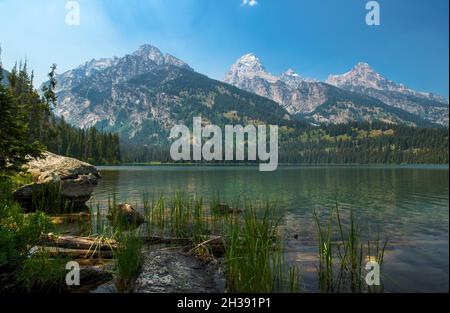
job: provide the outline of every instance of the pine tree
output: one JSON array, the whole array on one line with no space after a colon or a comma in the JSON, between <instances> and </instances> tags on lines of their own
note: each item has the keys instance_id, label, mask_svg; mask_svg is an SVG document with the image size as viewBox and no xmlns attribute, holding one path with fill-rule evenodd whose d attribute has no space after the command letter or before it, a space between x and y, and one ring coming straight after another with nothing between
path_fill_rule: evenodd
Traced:
<instances>
[{"instance_id":1,"label":"pine tree","mask_svg":"<svg viewBox=\"0 0 450 313\"><path fill-rule=\"evenodd\" d=\"M28 157L37 157L42 156L43 146L36 142L29 143L27 117L23 107L19 103L17 99L8 88L0 84L0 165L0 174L7 174L11 172L20 171L22 167L27 161ZM2 72L2 68L0 65L0 72Z\"/></svg>"}]
</instances>

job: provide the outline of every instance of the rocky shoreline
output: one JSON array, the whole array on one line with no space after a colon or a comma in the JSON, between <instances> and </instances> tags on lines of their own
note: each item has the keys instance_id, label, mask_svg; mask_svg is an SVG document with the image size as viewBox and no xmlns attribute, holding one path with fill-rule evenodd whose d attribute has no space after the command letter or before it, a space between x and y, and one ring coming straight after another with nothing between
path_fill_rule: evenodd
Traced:
<instances>
[{"instance_id":1,"label":"rocky shoreline","mask_svg":"<svg viewBox=\"0 0 450 313\"><path fill-rule=\"evenodd\" d=\"M42 158L30 161L25 168L32 177L33 182L17 189L12 196L27 211L35 211L42 207L39 202L49 198L58 200L53 205L69 205L71 210L82 213L61 214L52 216L53 223L65 225L58 230L59 235L49 234L43 235L38 246L33 247L30 251L44 252L49 257L63 257L80 263L80 287L68 287L66 292L87 292L100 293L123 292L146 293L199 292L223 292L225 284L219 260L213 257L207 260L196 257L194 251L195 247L190 239L157 237L142 238L145 244L141 251L142 255L142 265L131 282L124 286L114 273L116 252L119 244L113 239L106 239L102 237L83 237L79 233L67 230L72 225L87 223L91 220L91 213L87 213L86 203L90 198L101 176L95 166L81 161L47 152ZM128 204L117 204L113 211L109 212L108 219L126 226L127 231L137 228L146 222L143 215ZM214 246L216 251L224 251L220 238L212 238L207 244Z\"/></svg>"}]
</instances>

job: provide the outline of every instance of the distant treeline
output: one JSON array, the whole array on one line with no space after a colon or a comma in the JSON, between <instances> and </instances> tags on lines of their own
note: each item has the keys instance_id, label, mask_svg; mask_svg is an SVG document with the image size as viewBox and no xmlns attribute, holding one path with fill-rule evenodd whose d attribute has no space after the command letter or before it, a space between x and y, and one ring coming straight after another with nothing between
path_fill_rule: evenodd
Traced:
<instances>
[{"instance_id":1,"label":"distant treeline","mask_svg":"<svg viewBox=\"0 0 450 313\"><path fill-rule=\"evenodd\" d=\"M449 139L448 128L419 128L402 125L395 125L378 122L372 123L353 123L341 125L329 125L318 128L308 128L300 132L300 136L293 140L288 140L281 145L280 160L287 163L332 163L341 164L345 163L364 164L375 164L390 163L399 164L403 163L412 164L422 164L427 163L444 164L449 162Z\"/></svg>"},{"instance_id":2,"label":"distant treeline","mask_svg":"<svg viewBox=\"0 0 450 313\"><path fill-rule=\"evenodd\" d=\"M423 164L427 163L440 164L445 164L449 162L449 140L448 128L419 128L401 125L393 125L380 122L366 123L356 123L316 126L306 125L298 129L280 128L279 163L321 164L380 164L387 163L400 164L404 163L413 164ZM170 146L135 145L129 144L122 147L122 162L129 163L172 162L170 155Z\"/></svg>"},{"instance_id":3,"label":"distant treeline","mask_svg":"<svg viewBox=\"0 0 450 313\"><path fill-rule=\"evenodd\" d=\"M113 165L121 163L120 146L119 136L116 134L104 133L93 127L85 129L80 129L69 124L62 118L58 119L53 116L52 123L56 129L56 136L49 141L44 143L49 151L60 155L69 156L92 164L101 165Z\"/></svg>"}]
</instances>

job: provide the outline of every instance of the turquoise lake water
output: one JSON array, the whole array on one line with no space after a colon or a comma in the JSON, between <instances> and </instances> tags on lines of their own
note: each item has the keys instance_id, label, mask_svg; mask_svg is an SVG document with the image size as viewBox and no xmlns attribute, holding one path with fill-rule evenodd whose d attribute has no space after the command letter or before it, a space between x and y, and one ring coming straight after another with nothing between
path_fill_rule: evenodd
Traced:
<instances>
[{"instance_id":1,"label":"turquoise lake water","mask_svg":"<svg viewBox=\"0 0 450 313\"><path fill-rule=\"evenodd\" d=\"M286 233L286 255L289 262L297 265L303 270L304 288L309 291L316 291L315 270L317 258L316 229L312 215L314 208L319 212L326 212L338 204L344 215L352 208L362 231L362 237L375 238L379 235L388 239L384 270L386 292L415 292L448 291L449 287L449 171L448 166L282 166L275 172L259 172L257 167L225 166L131 166L126 167L98 167L103 177L93 196L93 201L105 205L109 196L115 191L121 201L139 205L144 193L158 195L162 193L167 195L180 191L203 198L206 203L219 197L224 202L233 202L239 199L251 199L254 205L263 204L267 201L276 202L283 215L283 222Z\"/></svg>"}]
</instances>

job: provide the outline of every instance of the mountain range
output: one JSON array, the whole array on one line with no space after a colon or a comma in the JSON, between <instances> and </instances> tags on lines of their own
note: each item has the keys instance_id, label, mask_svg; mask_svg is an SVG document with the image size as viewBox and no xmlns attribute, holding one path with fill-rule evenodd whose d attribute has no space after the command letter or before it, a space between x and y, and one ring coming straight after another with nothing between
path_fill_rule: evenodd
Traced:
<instances>
[{"instance_id":1,"label":"mountain range","mask_svg":"<svg viewBox=\"0 0 450 313\"><path fill-rule=\"evenodd\" d=\"M271 74L266 70L257 56L253 54L246 54L235 62L225 76L224 81L237 87L274 100L287 110L290 114L301 117L316 123L344 123L352 121L368 121L379 120L394 123L403 123L419 125L430 123L448 126L449 121L448 116L449 105L447 99L428 93L422 93L409 89L403 85L386 79L376 72L366 63L358 63L350 72L340 75L330 75L326 82L303 78L291 69L278 76Z\"/></svg>"},{"instance_id":2,"label":"mountain range","mask_svg":"<svg viewBox=\"0 0 450 313\"><path fill-rule=\"evenodd\" d=\"M57 76L58 83L56 92L59 100L55 113L65 118L70 123L83 128L91 126L95 126L106 131L118 132L124 140L136 143L157 143L166 142L171 128L177 124L192 125L193 116L202 116L205 123L223 124L272 123L283 124L290 123L291 116L274 101L209 78L196 72L182 61L168 54L164 55L155 47L148 45L143 45L135 52L120 58L93 60L84 64L77 68Z\"/></svg>"},{"instance_id":3,"label":"mountain range","mask_svg":"<svg viewBox=\"0 0 450 313\"><path fill-rule=\"evenodd\" d=\"M191 126L193 117L201 115L204 121L219 124L276 123L280 125L292 125L296 123L345 123L353 121L382 121L390 123L424 126L448 125L448 100L428 93L420 93L385 79L364 63L360 63L347 74L330 76L326 82L303 78L290 69L277 77L267 71L255 54L248 54L240 58L226 74L223 83L196 72L186 63L150 45L143 45L133 53L125 56L90 61L74 69L57 76L57 87L58 103L55 114L63 117L72 124L81 127L96 126L104 130L117 132L125 139L134 143L166 142L171 126L181 123Z\"/></svg>"}]
</instances>

